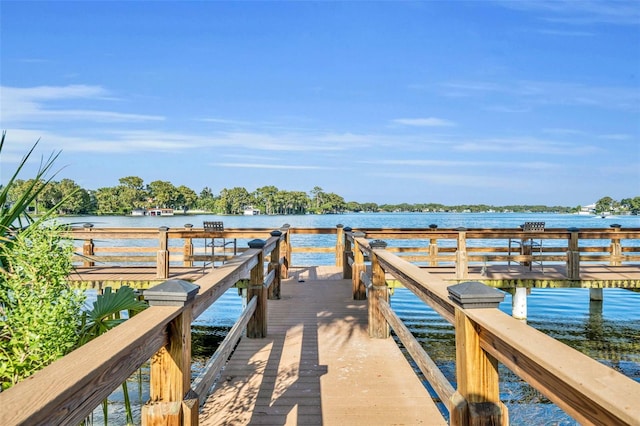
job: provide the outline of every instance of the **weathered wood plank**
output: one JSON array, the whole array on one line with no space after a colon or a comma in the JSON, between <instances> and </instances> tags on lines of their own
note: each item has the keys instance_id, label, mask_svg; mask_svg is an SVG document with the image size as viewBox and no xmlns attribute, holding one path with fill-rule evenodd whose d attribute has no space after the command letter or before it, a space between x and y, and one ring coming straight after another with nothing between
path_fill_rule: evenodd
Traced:
<instances>
[{"instance_id":1,"label":"weathered wood plank","mask_svg":"<svg viewBox=\"0 0 640 426\"><path fill-rule=\"evenodd\" d=\"M291 278L282 281L282 299L269 301L269 334L263 339L242 339L203 408L200 425L235 424L327 425L418 424L441 425L446 424L428 393L392 339L368 339L366 320L366 301L353 301L350 280L325 280L321 268L314 268L314 279L306 279L304 283L297 282L299 275L294 271ZM334 277L342 272L336 268L326 268Z\"/></svg>"},{"instance_id":2,"label":"weathered wood plank","mask_svg":"<svg viewBox=\"0 0 640 426\"><path fill-rule=\"evenodd\" d=\"M48 425L52 424L65 425L74 425L80 423L90 411L106 398L162 346L167 343L166 326L180 312L180 308L172 307L152 307L140 313L114 329L95 339L16 385L11 390L0 393L0 425Z\"/></svg>"},{"instance_id":3,"label":"weathered wood plank","mask_svg":"<svg viewBox=\"0 0 640 426\"><path fill-rule=\"evenodd\" d=\"M640 391L640 384L608 367L522 323L495 309L466 310L469 318L473 320L478 328L482 348L539 390L566 412L582 424L612 425L616 424L627 425L640 424L640 406L637 402L637 396Z\"/></svg>"}]
</instances>

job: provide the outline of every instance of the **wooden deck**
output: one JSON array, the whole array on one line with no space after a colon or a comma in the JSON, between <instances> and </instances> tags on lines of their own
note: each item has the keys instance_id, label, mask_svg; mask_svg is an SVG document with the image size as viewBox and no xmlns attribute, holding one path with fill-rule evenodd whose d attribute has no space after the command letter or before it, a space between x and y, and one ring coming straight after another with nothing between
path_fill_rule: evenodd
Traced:
<instances>
[{"instance_id":1,"label":"wooden deck","mask_svg":"<svg viewBox=\"0 0 640 426\"><path fill-rule=\"evenodd\" d=\"M135 267L121 266L97 266L95 267L76 267L72 273L68 277L69 282L75 287L83 289L102 289L106 287L118 288L125 285L139 289L147 289L168 280L166 279L157 277L155 267L151 267L139 266ZM202 266L196 267L174 267L170 269L169 279L177 279L189 281L194 281L203 277L205 273L210 271L210 267L205 270Z\"/></svg>"},{"instance_id":2,"label":"wooden deck","mask_svg":"<svg viewBox=\"0 0 640 426\"><path fill-rule=\"evenodd\" d=\"M500 288L511 288L518 286L537 287L541 288L554 287L617 288L640 288L640 265L611 266L607 265L581 265L580 270L581 281L571 281L567 279L566 265L550 264L545 266L543 271L538 264L531 271L518 265L489 265L483 270L482 266L476 265L469 267L468 277L463 280L456 280L454 267L424 267L428 272L441 279L455 283L459 281L480 281L490 286ZM116 288L125 285L140 289L146 289L161 283L167 279L157 278L155 267L133 267L104 266L100 267L78 267L69 277L71 284L82 289L102 289L109 286ZM169 279L179 279L193 282L203 277L205 270L201 267L174 267L170 271ZM394 286L393 277L388 277L390 286ZM205 272L211 271L209 266Z\"/></svg>"},{"instance_id":3,"label":"wooden deck","mask_svg":"<svg viewBox=\"0 0 640 426\"><path fill-rule=\"evenodd\" d=\"M261 339L242 338L201 413L200 424L205 425L347 425L419 425L442 425L447 424L427 391L408 363L393 339L372 339L368 338L366 301L352 301L351 281L341 279L341 271L334 267L292 268L290 278L282 281L282 299L270 300L268 306L268 337Z\"/></svg>"}]
</instances>

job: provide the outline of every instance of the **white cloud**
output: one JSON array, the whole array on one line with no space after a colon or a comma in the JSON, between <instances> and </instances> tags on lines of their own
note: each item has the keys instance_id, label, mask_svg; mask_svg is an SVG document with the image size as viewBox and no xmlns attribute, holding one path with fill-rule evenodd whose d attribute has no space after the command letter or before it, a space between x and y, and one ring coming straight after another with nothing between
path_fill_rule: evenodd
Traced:
<instances>
[{"instance_id":1,"label":"white cloud","mask_svg":"<svg viewBox=\"0 0 640 426\"><path fill-rule=\"evenodd\" d=\"M397 124L405 125L409 126L428 127L444 127L455 126L455 124L451 121L444 119L432 117L426 118L404 118L394 119L393 122Z\"/></svg>"},{"instance_id":2,"label":"white cloud","mask_svg":"<svg viewBox=\"0 0 640 426\"><path fill-rule=\"evenodd\" d=\"M534 138L521 137L523 138L491 138L459 143L452 147L453 150L463 152L489 152L512 153L529 153L542 154L565 155L581 155L592 154L598 150L598 148L590 145L580 145L568 143L551 141Z\"/></svg>"},{"instance_id":3,"label":"white cloud","mask_svg":"<svg viewBox=\"0 0 640 426\"><path fill-rule=\"evenodd\" d=\"M588 37L596 35L592 32L580 31L555 30L549 29L542 29L537 31L542 34L555 36L578 37Z\"/></svg>"},{"instance_id":4,"label":"white cloud","mask_svg":"<svg viewBox=\"0 0 640 426\"><path fill-rule=\"evenodd\" d=\"M603 134L605 135L600 135L599 138L609 140L624 141L631 140L633 136L626 134Z\"/></svg>"},{"instance_id":5,"label":"white cloud","mask_svg":"<svg viewBox=\"0 0 640 426\"><path fill-rule=\"evenodd\" d=\"M538 13L541 19L550 22L578 25L602 24L623 25L640 25L640 9L636 0L620 0L612 1L582 0L578 1L572 0L520 0L518 1L503 1L499 4L512 9Z\"/></svg>"},{"instance_id":6,"label":"white cloud","mask_svg":"<svg viewBox=\"0 0 640 426\"><path fill-rule=\"evenodd\" d=\"M488 92L500 93L514 97L516 101L523 102L527 105L561 105L584 106L631 111L640 111L640 92L634 87L589 86L576 83L521 80L499 83L489 82L448 82L441 85L444 89L443 96L458 97L487 96Z\"/></svg>"},{"instance_id":7,"label":"white cloud","mask_svg":"<svg viewBox=\"0 0 640 426\"><path fill-rule=\"evenodd\" d=\"M489 169L493 169L497 167L520 170L520 169L535 170L547 170L562 167L561 165L547 162L530 162L508 161L477 161L447 160L427 160L405 159L397 159L393 160L381 160L361 161L358 163L408 167L427 167L431 168L440 167L448 168L455 167L475 167Z\"/></svg>"},{"instance_id":8,"label":"white cloud","mask_svg":"<svg viewBox=\"0 0 640 426\"><path fill-rule=\"evenodd\" d=\"M158 116L126 113L112 111L88 110L80 109L68 106L71 101L85 99L106 101L115 99L101 86L77 85L69 85L67 86L42 86L23 88L0 86L0 96L2 100L0 107L0 120L5 128L21 123L36 123L54 121L127 122L156 121L164 120L164 117ZM56 106L50 105L56 101ZM61 101L65 106L60 106Z\"/></svg>"},{"instance_id":9,"label":"white cloud","mask_svg":"<svg viewBox=\"0 0 640 426\"><path fill-rule=\"evenodd\" d=\"M380 172L373 175L389 178L400 179L405 179L411 182L422 181L441 186L446 187L450 186L472 188L492 188L511 189L519 187L525 182L518 182L517 178L505 179L501 176L492 176L485 174L435 173L410 173L402 172L398 173L390 172Z\"/></svg>"},{"instance_id":10,"label":"white cloud","mask_svg":"<svg viewBox=\"0 0 640 426\"><path fill-rule=\"evenodd\" d=\"M297 170L311 170L328 169L330 168L324 167L305 165L295 165L279 164L257 163L229 163L223 162L221 163L212 163L211 165L223 167L238 168L245 168L268 169L274 169Z\"/></svg>"}]
</instances>

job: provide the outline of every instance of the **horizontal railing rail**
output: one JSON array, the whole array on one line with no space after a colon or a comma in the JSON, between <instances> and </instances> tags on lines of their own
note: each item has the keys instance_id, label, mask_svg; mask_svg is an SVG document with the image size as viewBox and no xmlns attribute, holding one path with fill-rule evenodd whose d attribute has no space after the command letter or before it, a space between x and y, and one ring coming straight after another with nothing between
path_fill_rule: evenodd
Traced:
<instances>
[{"instance_id":1,"label":"horizontal railing rail","mask_svg":"<svg viewBox=\"0 0 640 426\"><path fill-rule=\"evenodd\" d=\"M554 264L567 265L568 279L579 279L579 266L590 264L622 265L640 263L640 228L555 229L533 232L526 232L518 228L494 229L412 229L363 228L356 231L339 225L335 228L291 228L285 225L290 235L286 262L291 266L292 256L335 255L335 264L341 267L344 254L344 230L363 232L368 240L383 239L388 243L387 250L410 262L429 267L456 266L456 278L465 279L468 275L470 266L498 264ZM97 228L87 227L70 231L69 235L82 246L82 253L74 257L76 266L135 265L156 265L158 278L168 278L171 265L193 266L195 262L225 261L245 250L241 248L234 253L231 248L225 247L214 256L206 251L204 240L211 237L248 241L254 238L265 238L268 229L229 229L214 234L201 228L186 227L181 229ZM523 245L510 243L530 238L543 241L541 247L534 251L522 249ZM137 247L131 247L130 240L136 240Z\"/></svg>"},{"instance_id":2,"label":"horizontal railing rail","mask_svg":"<svg viewBox=\"0 0 640 426\"><path fill-rule=\"evenodd\" d=\"M506 417L506 410L499 400L497 362L502 363L545 395L578 421L597 424L631 424L640 417L640 409L633 400L640 390L639 384L495 309L468 309L451 302L448 283L396 254L409 253L426 245L430 259L439 259L445 253L454 258L458 273L463 279L475 249L491 249L489 245L475 247L475 241L524 237L516 230L354 230L340 226L333 229L293 228L284 226L275 232L262 229L224 231L224 237L248 240L249 247L219 267L211 270L193 283L177 282L186 290L169 301L150 290L144 294L151 305L148 309L54 363L0 395L0 424L77 424L145 362L150 362L150 401L143 409L143 422L151 424L173 412L185 419L196 416L203 389L210 387L245 328L247 337L266 336L266 305L268 297L279 298L281 277L287 276L297 236L313 251L319 248L303 238L308 235L319 236L330 242L320 248L323 253L335 252L335 264L343 267L345 278L352 278L354 298L369 300L369 334L374 337L388 337L390 324L430 380L450 411L453 424L468 424L467 420L488 416ZM457 389L443 379L424 350L420 350L388 305L389 289L386 283L386 275L393 276L456 328ZM201 374L191 383L190 366L190 324L233 285L248 278L246 310ZM204 231L189 229L170 229L142 230L85 228L69 234L91 248L92 257L103 241L145 239L155 242L157 270L168 274L171 247L182 247L188 262L194 238L205 238ZM567 241L566 265L572 272L587 253L581 250L581 242L588 240L609 240L609 245L587 246L596 250L608 247L609 255L605 261L613 265L635 259L640 229L571 230L545 230L544 239ZM379 248L379 238L392 240L395 235L398 245L411 241L415 246ZM508 258L525 261L533 259L528 255L519 254ZM111 252L113 246L104 246L104 252Z\"/></svg>"},{"instance_id":3,"label":"horizontal railing rail","mask_svg":"<svg viewBox=\"0 0 640 426\"><path fill-rule=\"evenodd\" d=\"M285 229L271 232L268 240L254 240L249 243L250 248L218 268L214 269L193 284L182 281L168 281L143 293L151 306L113 329L77 349L0 394L0 425L13 425L78 424L85 418L122 383L145 363L150 362L150 402L144 406L142 415L144 424L159 424L176 415L184 420L197 415L198 401L204 397L245 329L248 337L262 337L266 332L266 299L269 290L279 295L281 265L285 264L279 253L286 253L287 233ZM191 385L190 329L192 320L198 317L225 292L239 281L249 277L248 303L243 313L199 375ZM186 293L158 290L161 286L177 284L187 288ZM270 270L265 281L265 266ZM273 259L265 265L266 257Z\"/></svg>"},{"instance_id":4,"label":"horizontal railing rail","mask_svg":"<svg viewBox=\"0 0 640 426\"><path fill-rule=\"evenodd\" d=\"M451 424L509 424L507 409L499 398L498 362L502 364L543 394L581 424L611 425L615 424L626 425L640 424L640 406L634 401L640 392L640 384L625 376L500 311L497 307L473 309L453 301L451 285L389 251L384 241L371 241L357 234L347 233L345 241L346 263L350 265L355 299L367 297L369 310L369 332L372 337L386 338L392 328L429 383L449 410ZM389 275L400 281L419 298L454 326L456 342L456 390L449 382L388 304L388 289L385 278ZM364 265L365 257L369 259L369 268ZM486 300L484 293L480 300Z\"/></svg>"}]
</instances>

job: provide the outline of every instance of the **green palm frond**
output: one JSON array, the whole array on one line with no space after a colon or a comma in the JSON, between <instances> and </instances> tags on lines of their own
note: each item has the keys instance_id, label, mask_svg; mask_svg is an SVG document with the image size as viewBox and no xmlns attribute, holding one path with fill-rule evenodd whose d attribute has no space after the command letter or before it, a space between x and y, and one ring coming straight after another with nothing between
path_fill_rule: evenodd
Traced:
<instances>
[{"instance_id":1,"label":"green palm frond","mask_svg":"<svg viewBox=\"0 0 640 426\"><path fill-rule=\"evenodd\" d=\"M124 286L114 293L110 287L106 287L102 295L98 295L96 300L93 304L93 308L83 314L80 344L81 345L95 338L126 320L120 317L121 312L126 311L130 315L136 314L149 306L144 302L138 300L136 293L130 287Z\"/></svg>"},{"instance_id":2,"label":"green palm frond","mask_svg":"<svg viewBox=\"0 0 640 426\"><path fill-rule=\"evenodd\" d=\"M18 178L21 171L35 150L40 140L38 140L22 159L14 173L4 186L0 190L0 236L4 236L16 227L20 228L24 228L35 221L28 214L27 210L29 206L38 196L43 190L48 183L50 183L57 173L53 173L49 178L44 179L46 175L50 172L61 151L51 154L46 161L41 161L39 169L34 179L31 180L29 185L19 198L10 204L9 201L9 193L14 183ZM3 131L0 140L0 156L6 139L6 131Z\"/></svg>"}]
</instances>

